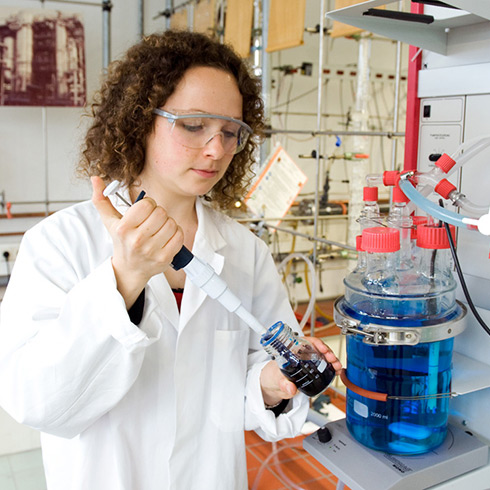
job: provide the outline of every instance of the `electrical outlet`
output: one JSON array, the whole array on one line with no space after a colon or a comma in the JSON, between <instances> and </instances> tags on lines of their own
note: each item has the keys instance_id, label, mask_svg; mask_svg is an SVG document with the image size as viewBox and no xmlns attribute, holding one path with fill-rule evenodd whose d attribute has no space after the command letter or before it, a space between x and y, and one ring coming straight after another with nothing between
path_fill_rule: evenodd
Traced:
<instances>
[{"instance_id":1,"label":"electrical outlet","mask_svg":"<svg viewBox=\"0 0 490 490\"><path fill-rule=\"evenodd\" d=\"M8 275L11 271L18 252L19 247L19 243L0 243L0 276L4 276ZM6 253L8 253L8 257L4 257ZM6 263L8 259L8 264Z\"/></svg>"}]
</instances>

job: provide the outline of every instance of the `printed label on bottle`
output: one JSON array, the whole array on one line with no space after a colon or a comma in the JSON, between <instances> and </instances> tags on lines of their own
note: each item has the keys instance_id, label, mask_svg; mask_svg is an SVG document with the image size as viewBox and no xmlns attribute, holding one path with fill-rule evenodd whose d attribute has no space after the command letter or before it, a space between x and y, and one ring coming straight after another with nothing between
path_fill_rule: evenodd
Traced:
<instances>
[{"instance_id":1,"label":"printed label on bottle","mask_svg":"<svg viewBox=\"0 0 490 490\"><path fill-rule=\"evenodd\" d=\"M364 404L358 401L359 400L354 400L354 404L353 407L355 412L360 416L364 418L368 418L369 412L368 407Z\"/></svg>"},{"instance_id":2,"label":"printed label on bottle","mask_svg":"<svg viewBox=\"0 0 490 490\"><path fill-rule=\"evenodd\" d=\"M317 367L317 370L321 373L325 370L327 366L327 362L324 360L323 359Z\"/></svg>"}]
</instances>

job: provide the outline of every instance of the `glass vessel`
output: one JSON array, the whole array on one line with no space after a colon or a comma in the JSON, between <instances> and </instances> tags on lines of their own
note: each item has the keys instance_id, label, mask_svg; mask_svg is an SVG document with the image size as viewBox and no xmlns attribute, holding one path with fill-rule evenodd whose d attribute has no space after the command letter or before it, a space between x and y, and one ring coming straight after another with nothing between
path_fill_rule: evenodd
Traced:
<instances>
[{"instance_id":1,"label":"glass vessel","mask_svg":"<svg viewBox=\"0 0 490 490\"><path fill-rule=\"evenodd\" d=\"M286 324L279 321L270 327L261 338L261 344L267 353L274 358L284 376L294 383L299 390L308 396L314 396L324 391L335 377L335 371L331 365L315 347L303 337L301 337Z\"/></svg>"},{"instance_id":2,"label":"glass vessel","mask_svg":"<svg viewBox=\"0 0 490 490\"><path fill-rule=\"evenodd\" d=\"M367 265L364 273L349 274L344 281L346 288L345 295L336 306L341 316L356 321L357 329L347 334L347 380L354 385L347 391L347 406L346 421L348 429L355 439L367 447L393 454L408 455L422 454L432 450L443 442L447 433L453 337L415 343L375 343L365 332L390 330L410 332L415 328L429 328L458 320L465 316L455 298L456 283L453 278L447 248L450 244L444 238L444 229L421 225L417 237L421 258L416 271L397 269L395 257L400 253L393 244L381 243L391 232L385 231L384 236L375 228L363 230L363 248L367 254ZM375 399L366 391L389 395L386 400Z\"/></svg>"}]
</instances>

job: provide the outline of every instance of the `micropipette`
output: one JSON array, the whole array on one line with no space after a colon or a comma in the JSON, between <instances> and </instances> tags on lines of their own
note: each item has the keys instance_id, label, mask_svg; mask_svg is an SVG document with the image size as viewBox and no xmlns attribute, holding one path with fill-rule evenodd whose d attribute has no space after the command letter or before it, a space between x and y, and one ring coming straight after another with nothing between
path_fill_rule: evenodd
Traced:
<instances>
[{"instance_id":1,"label":"micropipette","mask_svg":"<svg viewBox=\"0 0 490 490\"><path fill-rule=\"evenodd\" d=\"M325 390L335 376L335 372L331 364L325 361L321 353L316 353L322 358L312 360L312 352L302 349L302 353L298 351L293 353L277 336L277 327L280 321L267 330L249 311L245 309L240 300L229 288L225 281L219 277L212 267L198 258L183 245L180 251L172 258L171 266L176 270L183 269L189 279L209 296L219 302L230 312L235 314L243 320L249 327L262 336L261 343L265 347L271 345L273 339L277 350L276 360L283 374L297 386L299 390L309 396L313 396ZM117 186L106 187L107 195L114 194L119 186L119 182ZM146 194L143 190L136 199L135 203L142 199ZM291 345L295 345L299 342L293 339ZM302 354L308 358L301 358ZM312 345L310 350L315 350ZM315 392L311 391L314 386Z\"/></svg>"},{"instance_id":2,"label":"micropipette","mask_svg":"<svg viewBox=\"0 0 490 490\"><path fill-rule=\"evenodd\" d=\"M126 205L131 206L131 203L126 200L118 191L118 190L120 186L120 182L116 180L113 181L107 185L103 192L103 196L107 197L114 194L115 195L125 203Z\"/></svg>"}]
</instances>

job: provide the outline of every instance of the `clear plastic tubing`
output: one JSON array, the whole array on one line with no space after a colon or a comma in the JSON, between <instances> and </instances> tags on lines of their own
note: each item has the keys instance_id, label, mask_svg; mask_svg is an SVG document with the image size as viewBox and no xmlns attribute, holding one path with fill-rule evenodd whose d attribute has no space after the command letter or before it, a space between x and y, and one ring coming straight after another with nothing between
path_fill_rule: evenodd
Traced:
<instances>
[{"instance_id":1,"label":"clear plastic tubing","mask_svg":"<svg viewBox=\"0 0 490 490\"><path fill-rule=\"evenodd\" d=\"M476 145L482 141L490 137L483 137L480 136L473 138L462 143L461 143L451 156L451 158L456 159L458 155L469 147L472 147Z\"/></svg>"},{"instance_id":2,"label":"clear plastic tubing","mask_svg":"<svg viewBox=\"0 0 490 490\"><path fill-rule=\"evenodd\" d=\"M456 164L447 174L450 175L456 171L470 159L475 155L480 152L486 148L490 145L490 137L484 137L475 142L475 140L471 140L467 143L463 143L451 156L456 162ZM459 153L467 148L469 146L468 150L459 157Z\"/></svg>"},{"instance_id":3,"label":"clear plastic tubing","mask_svg":"<svg viewBox=\"0 0 490 490\"><path fill-rule=\"evenodd\" d=\"M311 314L313 310L316 299L316 276L314 267L312 261L305 255L301 253L291 253L280 263L278 267L278 271L281 271L288 262L296 258L305 261L310 271L311 283L311 293L309 302L307 307L299 326L302 331Z\"/></svg>"},{"instance_id":4,"label":"clear plastic tubing","mask_svg":"<svg viewBox=\"0 0 490 490\"><path fill-rule=\"evenodd\" d=\"M436 166L429 172L416 174L418 181L423 187L417 190L424 196L428 196L443 176L449 176L453 174L462 167L465 163L490 145L490 137L486 137L484 138L474 139L460 145L456 151L450 157L457 163L445 174L440 168ZM462 150L466 150L465 152L461 154Z\"/></svg>"},{"instance_id":5,"label":"clear plastic tubing","mask_svg":"<svg viewBox=\"0 0 490 490\"><path fill-rule=\"evenodd\" d=\"M400 179L399 185L404 193L411 201L415 205L435 218L453 225L466 228L467 226L463 221L464 216L458 214L441 207L430 201L420 194L408 180Z\"/></svg>"},{"instance_id":6,"label":"clear plastic tubing","mask_svg":"<svg viewBox=\"0 0 490 490\"><path fill-rule=\"evenodd\" d=\"M490 136L480 138L475 138L461 144L450 157L457 163L445 174L443 170L436 166L428 172L416 172L415 176L420 187L416 190L424 197L430 194L437 183L445 176L450 176L458 170L469 160L486 148L490 146ZM382 174L369 174L366 178L367 186L378 186L384 184ZM479 207L477 213L486 212L486 208L482 211Z\"/></svg>"},{"instance_id":7,"label":"clear plastic tubing","mask_svg":"<svg viewBox=\"0 0 490 490\"><path fill-rule=\"evenodd\" d=\"M466 212L471 215L480 216L488 212L489 210L489 205L479 205L475 204L468 199L465 195L461 194L452 203Z\"/></svg>"},{"instance_id":8,"label":"clear plastic tubing","mask_svg":"<svg viewBox=\"0 0 490 490\"><path fill-rule=\"evenodd\" d=\"M295 444L289 444L281 446L278 446L276 442L272 442L272 451L267 458L263 461L255 478L252 490L259 490L259 484L263 473L272 459L274 459L275 467L281 474L282 478L295 490L304 490L303 487L297 485L284 474L281 468L280 462L278 458L278 453L286 449L293 448L301 448L302 446Z\"/></svg>"}]
</instances>

